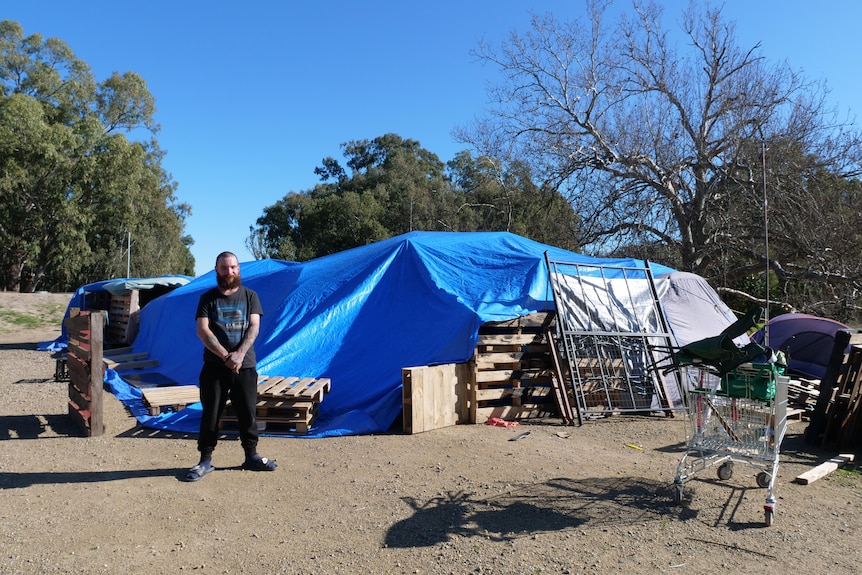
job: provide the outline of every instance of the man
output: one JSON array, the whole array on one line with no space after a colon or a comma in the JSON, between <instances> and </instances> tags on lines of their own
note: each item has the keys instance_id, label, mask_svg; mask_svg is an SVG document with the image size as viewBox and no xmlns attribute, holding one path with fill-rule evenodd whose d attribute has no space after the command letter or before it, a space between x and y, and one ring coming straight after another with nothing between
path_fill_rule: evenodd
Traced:
<instances>
[{"instance_id":1,"label":"man","mask_svg":"<svg viewBox=\"0 0 862 575\"><path fill-rule=\"evenodd\" d=\"M229 397L238 418L240 442L245 454L243 469L259 471L275 471L276 463L257 454L258 434L256 417L257 385L256 357L253 344L259 332L260 318L263 314L258 294L241 284L240 267L236 255L230 252L222 252L216 259L217 286L204 293L200 298L196 314L197 335L204 344L203 366L199 377L202 412L198 442L200 460L185 476L185 481L198 481L213 470L212 455L218 440L219 420Z\"/></svg>"}]
</instances>

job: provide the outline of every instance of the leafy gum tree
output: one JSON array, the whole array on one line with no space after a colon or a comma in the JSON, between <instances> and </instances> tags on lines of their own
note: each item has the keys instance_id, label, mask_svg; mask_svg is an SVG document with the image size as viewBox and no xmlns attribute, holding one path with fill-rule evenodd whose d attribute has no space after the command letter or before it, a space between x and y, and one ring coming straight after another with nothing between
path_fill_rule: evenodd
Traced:
<instances>
[{"instance_id":1,"label":"leafy gum tree","mask_svg":"<svg viewBox=\"0 0 862 575\"><path fill-rule=\"evenodd\" d=\"M323 182L307 192L289 194L272 206L266 207L246 243L255 256L303 261L416 230L429 231L508 231L550 244L573 249L575 218L570 205L555 191L542 190L536 187L526 166L512 166L505 172L498 170L498 164L486 158L474 159L467 151L459 154L446 165L415 141L391 133L371 140L353 141L343 145L346 168L329 156L315 172Z\"/></svg>"},{"instance_id":2,"label":"leafy gum tree","mask_svg":"<svg viewBox=\"0 0 862 575\"><path fill-rule=\"evenodd\" d=\"M134 257L133 275L152 275L164 273L192 273L193 263L188 247L191 239L181 236L189 207L177 202L173 194L175 186L159 164L163 155L154 139L142 143L127 139L130 132L156 134L159 127L152 118L156 107L143 79L135 73L115 74L103 82L96 82L87 64L79 59L63 41L35 34L25 37L20 24L4 20L0 24L0 222L0 262L4 271L3 290L71 289L82 283L125 275L124 248L129 231L137 247L159 247L160 262Z\"/></svg>"}]
</instances>

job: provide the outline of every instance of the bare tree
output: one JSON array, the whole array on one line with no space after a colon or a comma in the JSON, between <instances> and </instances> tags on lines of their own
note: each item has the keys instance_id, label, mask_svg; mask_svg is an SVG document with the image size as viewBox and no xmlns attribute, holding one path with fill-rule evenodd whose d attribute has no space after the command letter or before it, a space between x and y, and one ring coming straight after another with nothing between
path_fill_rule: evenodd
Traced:
<instances>
[{"instance_id":1,"label":"bare tree","mask_svg":"<svg viewBox=\"0 0 862 575\"><path fill-rule=\"evenodd\" d=\"M476 51L481 60L499 66L505 79L489 90L494 104L487 117L455 132L457 137L488 156L524 162L571 201L582 222L579 244L597 253L614 251L625 245L670 246L680 268L709 276L731 256L763 270L766 263L763 241L755 242L751 228L763 229L762 220L728 223L729 218L751 217L754 213L727 210L741 200L761 208L763 184L761 150L772 142L793 142L797 157L806 159L805 171L824 170L839 179L860 174L860 135L851 122L840 120L835 110L827 107L825 83L810 81L785 63L768 64L759 53L759 44L747 49L738 47L733 23L723 20L720 9L692 2L673 31L662 26L662 9L654 3L634 2L632 11L609 26L606 18L608 2L588 2L588 19L563 23L550 16L534 16L528 33L512 32L498 48L482 43ZM749 233L743 236L735 232L747 226Z\"/></svg>"}]
</instances>

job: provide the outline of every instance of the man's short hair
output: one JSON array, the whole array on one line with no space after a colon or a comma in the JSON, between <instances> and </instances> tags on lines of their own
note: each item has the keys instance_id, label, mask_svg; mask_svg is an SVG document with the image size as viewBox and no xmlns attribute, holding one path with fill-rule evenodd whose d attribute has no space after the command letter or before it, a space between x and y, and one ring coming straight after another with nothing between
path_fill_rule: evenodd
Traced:
<instances>
[{"instance_id":1,"label":"man's short hair","mask_svg":"<svg viewBox=\"0 0 862 575\"><path fill-rule=\"evenodd\" d=\"M217 256L215 264L217 267L219 260L220 260L227 257L231 257L231 256L238 260L237 256L233 253L229 251L223 251Z\"/></svg>"}]
</instances>

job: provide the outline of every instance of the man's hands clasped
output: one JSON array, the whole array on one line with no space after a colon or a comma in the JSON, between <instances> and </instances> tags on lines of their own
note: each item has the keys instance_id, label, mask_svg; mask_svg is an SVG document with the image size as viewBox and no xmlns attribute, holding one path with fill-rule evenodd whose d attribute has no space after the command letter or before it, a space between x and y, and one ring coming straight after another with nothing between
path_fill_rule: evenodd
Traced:
<instances>
[{"instance_id":1,"label":"man's hands clasped","mask_svg":"<svg viewBox=\"0 0 862 575\"><path fill-rule=\"evenodd\" d=\"M242 365L244 357L244 354L238 351L234 351L228 353L224 358L224 362L227 368L234 372L234 373L238 373Z\"/></svg>"}]
</instances>

